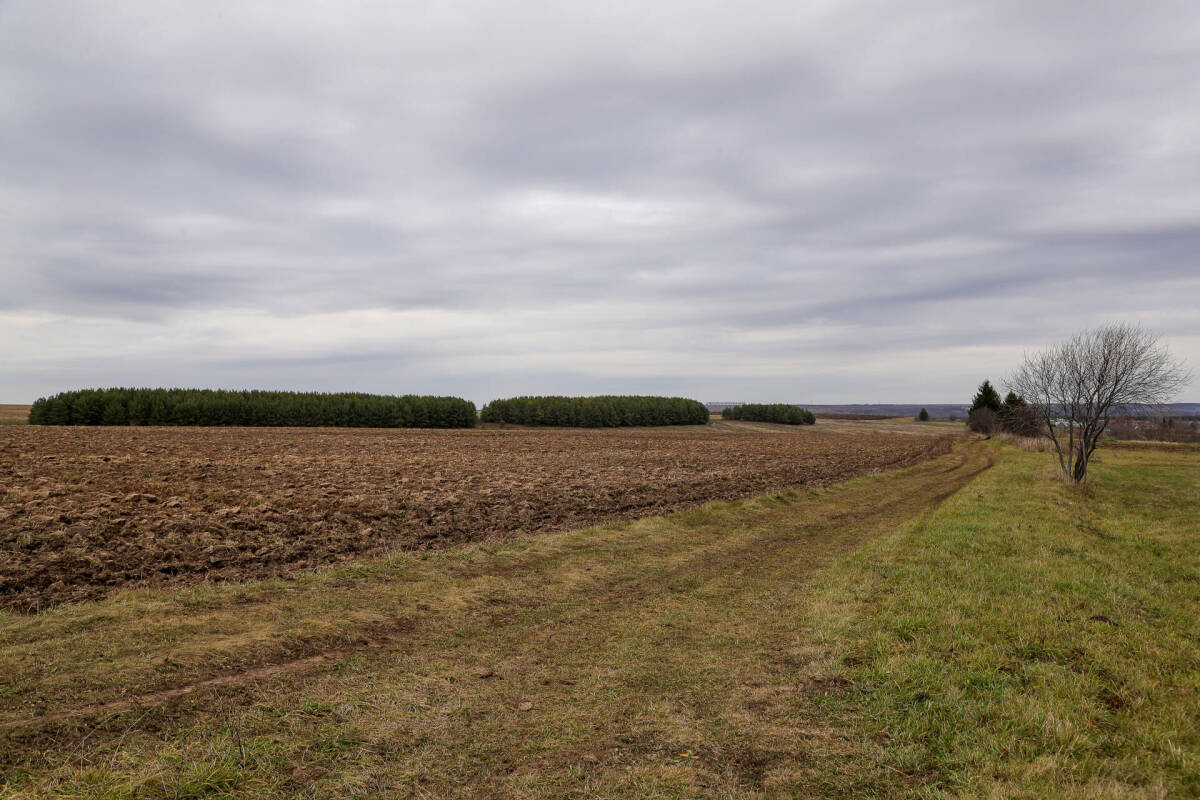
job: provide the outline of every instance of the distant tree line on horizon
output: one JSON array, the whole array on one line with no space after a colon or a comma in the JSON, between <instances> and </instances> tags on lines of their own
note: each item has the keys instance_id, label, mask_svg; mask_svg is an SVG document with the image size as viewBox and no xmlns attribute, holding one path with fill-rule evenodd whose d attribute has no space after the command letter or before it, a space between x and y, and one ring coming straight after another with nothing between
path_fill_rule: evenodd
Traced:
<instances>
[{"instance_id":1,"label":"distant tree line on horizon","mask_svg":"<svg viewBox=\"0 0 1200 800\"><path fill-rule=\"evenodd\" d=\"M39 425L253 426L422 428L465 428L475 426L477 417L474 403L455 397L416 396L392 396L361 393L330 393L270 391L237 391L192 389L109 388L68 391L37 400L30 409L29 423Z\"/></svg>"},{"instance_id":2,"label":"distant tree line on horizon","mask_svg":"<svg viewBox=\"0 0 1200 800\"><path fill-rule=\"evenodd\" d=\"M680 397L630 396L611 395L587 397L543 396L527 396L493 400L484 406L479 416L483 423L502 423L534 426L609 427L676 425L703 425L709 422L709 410L700 402Z\"/></svg>"},{"instance_id":3,"label":"distant tree line on horizon","mask_svg":"<svg viewBox=\"0 0 1200 800\"><path fill-rule=\"evenodd\" d=\"M753 421L798 425L802 424L811 425L815 423L815 416L808 410L797 406L783 403L769 404L751 404L727 407L721 413L723 419Z\"/></svg>"}]
</instances>

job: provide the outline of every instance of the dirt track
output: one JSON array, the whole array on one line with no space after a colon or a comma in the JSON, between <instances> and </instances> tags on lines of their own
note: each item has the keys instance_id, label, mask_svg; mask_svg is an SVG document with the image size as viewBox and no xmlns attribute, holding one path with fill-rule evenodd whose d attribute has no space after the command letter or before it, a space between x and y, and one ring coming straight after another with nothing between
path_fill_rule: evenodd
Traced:
<instances>
[{"instance_id":1,"label":"dirt track","mask_svg":"<svg viewBox=\"0 0 1200 800\"><path fill-rule=\"evenodd\" d=\"M52 428L5 427L0 438L0 606L27 612L61 602L97 598L123 586L256 578L280 575L387 549L426 549L668 512L711 500L743 498L775 489L819 485L929 458L948 449L950 439L889 435L714 433L702 429L442 431L313 429Z\"/></svg>"}]
</instances>

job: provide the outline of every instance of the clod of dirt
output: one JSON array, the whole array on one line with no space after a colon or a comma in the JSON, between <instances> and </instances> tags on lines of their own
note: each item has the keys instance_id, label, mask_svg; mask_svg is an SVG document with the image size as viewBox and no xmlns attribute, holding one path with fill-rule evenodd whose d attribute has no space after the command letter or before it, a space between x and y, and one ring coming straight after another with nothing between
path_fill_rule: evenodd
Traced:
<instances>
[{"instance_id":1,"label":"clod of dirt","mask_svg":"<svg viewBox=\"0 0 1200 800\"><path fill-rule=\"evenodd\" d=\"M299 765L294 768L291 775L292 779L302 783L310 783L320 779L328 775L330 771L317 765L307 766Z\"/></svg>"},{"instance_id":2,"label":"clod of dirt","mask_svg":"<svg viewBox=\"0 0 1200 800\"><path fill-rule=\"evenodd\" d=\"M518 710L524 712L529 711L533 709L533 703L528 701L518 704Z\"/></svg>"}]
</instances>

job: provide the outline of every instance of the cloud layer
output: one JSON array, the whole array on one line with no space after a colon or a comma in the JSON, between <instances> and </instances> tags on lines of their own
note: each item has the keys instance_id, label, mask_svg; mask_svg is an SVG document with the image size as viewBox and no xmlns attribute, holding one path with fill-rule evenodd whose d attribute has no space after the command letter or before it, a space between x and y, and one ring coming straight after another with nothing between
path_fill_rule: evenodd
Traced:
<instances>
[{"instance_id":1,"label":"cloud layer","mask_svg":"<svg viewBox=\"0 0 1200 800\"><path fill-rule=\"evenodd\" d=\"M983 376L1001 377L1023 353L1108 319L1138 319L1162 333L1175 353L1200 367L1200 8L1193 2L1093 4L1084 15L1076 2L814 3L497 4L391 3L128 3L5 2L0 13L0 401L17 402L78 385L139 384L457 393L478 401L512 393L671 392L707 399L889 402L961 401Z\"/></svg>"}]
</instances>

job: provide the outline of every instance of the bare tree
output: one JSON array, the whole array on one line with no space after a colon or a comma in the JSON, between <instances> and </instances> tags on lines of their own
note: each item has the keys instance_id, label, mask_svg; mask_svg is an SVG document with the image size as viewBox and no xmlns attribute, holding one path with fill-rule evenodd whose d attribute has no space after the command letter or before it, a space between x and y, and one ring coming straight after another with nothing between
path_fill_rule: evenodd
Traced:
<instances>
[{"instance_id":1,"label":"bare tree","mask_svg":"<svg viewBox=\"0 0 1200 800\"><path fill-rule=\"evenodd\" d=\"M1191 375L1180 362L1173 360L1154 335L1139 325L1124 323L1113 323L1080 332L1064 343L1026 358L1023 364L1007 382L1013 391L1023 396L1054 444L1064 477L1076 484L1086 479L1089 461L1113 413L1126 413L1131 408L1167 402L1190 381Z\"/></svg>"}]
</instances>

